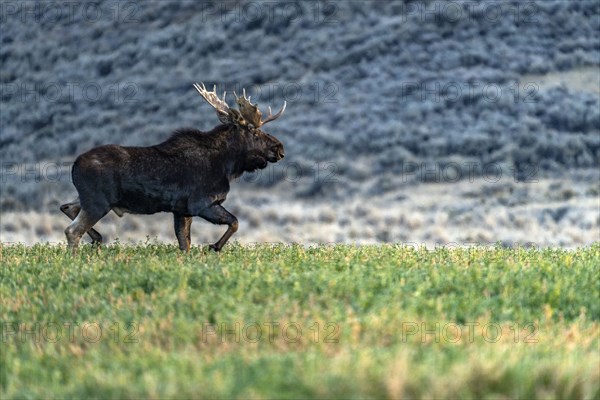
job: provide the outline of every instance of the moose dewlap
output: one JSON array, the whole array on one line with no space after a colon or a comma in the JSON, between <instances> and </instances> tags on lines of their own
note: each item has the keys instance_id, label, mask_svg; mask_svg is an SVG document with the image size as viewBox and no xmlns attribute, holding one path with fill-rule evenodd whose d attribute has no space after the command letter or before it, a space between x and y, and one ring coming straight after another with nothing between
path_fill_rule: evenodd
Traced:
<instances>
[{"instance_id":1,"label":"moose dewlap","mask_svg":"<svg viewBox=\"0 0 600 400\"><path fill-rule=\"evenodd\" d=\"M175 233L181 250L189 252L192 217L199 216L215 224L229 225L226 231L210 248L218 252L238 228L238 219L222 206L230 189L230 181L240 176L245 172L265 168L269 162L276 162L284 157L284 145L273 136L261 130L263 125L280 117L285 110L286 102L278 113L272 115L269 107L269 114L264 120L257 105L251 103L244 91L241 97L234 94L238 109L230 108L225 100L226 92L220 99L215 88L208 92L204 85L194 84L195 89L216 111L220 124L208 132L187 128L177 130L164 142L148 147L126 147L112 144L96 147L80 155L73 164L72 181L79 195L77 199L59 207L72 221L65 231L69 246L74 250L84 234L88 233L94 243L102 243L102 236L92 227L111 210L121 217L124 213L149 214L160 212L173 212Z\"/></svg>"}]
</instances>

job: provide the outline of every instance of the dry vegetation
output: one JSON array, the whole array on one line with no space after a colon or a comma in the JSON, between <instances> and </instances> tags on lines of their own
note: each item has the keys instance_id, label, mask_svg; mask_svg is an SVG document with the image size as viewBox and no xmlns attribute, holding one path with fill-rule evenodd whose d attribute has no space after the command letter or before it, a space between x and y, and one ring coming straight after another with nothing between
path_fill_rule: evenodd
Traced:
<instances>
[{"instance_id":1,"label":"dry vegetation","mask_svg":"<svg viewBox=\"0 0 600 400\"><path fill-rule=\"evenodd\" d=\"M241 228L232 239L244 243L280 242L309 244L338 242L355 243L409 243L428 246L445 245L501 244L510 247L519 245L576 247L591 244L600 238L599 183L588 184L596 178L583 178L573 175L565 179L540 179L536 182L516 182L508 177L495 183L479 178L472 182L415 184L398 182L399 189L369 198L368 193L332 201L325 201L320 197L298 201L288 188L299 183L283 182L277 187L261 191L251 184L234 187L227 202L228 207L240 220ZM111 213L96 226L108 242L137 243L153 242L176 243L171 214L158 214L150 216L125 215L122 219ZM4 213L0 222L0 239L4 242L20 242L30 244L41 242L65 243L63 231L70 221L61 213L40 213L30 212ZM225 229L195 217L192 227L192 244L199 245L214 242Z\"/></svg>"}]
</instances>

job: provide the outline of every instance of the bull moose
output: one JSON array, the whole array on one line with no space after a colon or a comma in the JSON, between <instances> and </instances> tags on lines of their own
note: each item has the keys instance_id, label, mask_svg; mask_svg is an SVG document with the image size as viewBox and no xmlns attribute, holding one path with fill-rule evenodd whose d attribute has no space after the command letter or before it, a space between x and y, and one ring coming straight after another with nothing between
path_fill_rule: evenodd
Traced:
<instances>
[{"instance_id":1,"label":"bull moose","mask_svg":"<svg viewBox=\"0 0 600 400\"><path fill-rule=\"evenodd\" d=\"M220 124L207 133L191 128L178 129L164 142L150 147L125 147L113 144L96 147L78 157L72 166L72 181L79 195L75 201L62 205L59 209L73 221L65 230L69 247L75 251L82 236L87 232L94 243L101 244L102 236L92 227L111 210L121 217L124 213L149 214L160 212L173 212L175 232L181 251L190 251L190 228L193 216L199 216L214 224L228 225L228 229L217 242L208 246L215 251L220 251L226 242L238 230L238 219L222 206L230 189L230 181L247 172L265 168L269 162L277 162L284 157L284 145L273 136L261 130L263 125L280 117L285 110L286 102L279 112L273 115L269 106L269 114L264 120L257 105L251 103L244 90L242 97L234 94L239 110L227 106L225 92L222 99L216 94L216 87L211 91L196 83L194 87L198 92L216 111Z\"/></svg>"}]
</instances>

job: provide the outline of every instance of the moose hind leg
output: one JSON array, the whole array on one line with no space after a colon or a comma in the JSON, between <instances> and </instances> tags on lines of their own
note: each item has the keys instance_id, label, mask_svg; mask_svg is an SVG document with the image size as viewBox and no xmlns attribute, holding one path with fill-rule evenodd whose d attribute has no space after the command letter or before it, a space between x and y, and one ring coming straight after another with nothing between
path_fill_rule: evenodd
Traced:
<instances>
[{"instance_id":1,"label":"moose hind leg","mask_svg":"<svg viewBox=\"0 0 600 400\"><path fill-rule=\"evenodd\" d=\"M201 211L199 216L214 224L228 224L228 229L216 243L209 246L213 251L220 251L229 238L238 230L238 222L237 218L220 205L216 204Z\"/></svg>"},{"instance_id":2,"label":"moose hind leg","mask_svg":"<svg viewBox=\"0 0 600 400\"><path fill-rule=\"evenodd\" d=\"M184 251L189 252L191 241L190 226L191 228L192 217L188 217L178 214L174 214L174 224L175 232L179 245L180 250Z\"/></svg>"},{"instance_id":3,"label":"moose hind leg","mask_svg":"<svg viewBox=\"0 0 600 400\"><path fill-rule=\"evenodd\" d=\"M72 202L64 204L60 206L60 210L73 221L76 218L80 211L81 207L78 199ZM92 228L87 232L91 238L93 244L101 244L103 240L102 236L99 232Z\"/></svg>"},{"instance_id":4,"label":"moose hind leg","mask_svg":"<svg viewBox=\"0 0 600 400\"><path fill-rule=\"evenodd\" d=\"M66 235L69 247L74 250L77 247L82 236L93 227L93 225L101 219L106 213L106 212L99 214L94 214L90 213L84 209L81 209L79 213L69 226L65 230Z\"/></svg>"}]
</instances>

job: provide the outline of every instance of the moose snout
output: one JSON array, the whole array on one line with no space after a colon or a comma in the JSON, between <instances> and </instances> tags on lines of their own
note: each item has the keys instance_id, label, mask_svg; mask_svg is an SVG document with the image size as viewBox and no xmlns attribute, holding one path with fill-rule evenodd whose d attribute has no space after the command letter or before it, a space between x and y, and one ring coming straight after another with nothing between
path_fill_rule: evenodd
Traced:
<instances>
[{"instance_id":1,"label":"moose snout","mask_svg":"<svg viewBox=\"0 0 600 400\"><path fill-rule=\"evenodd\" d=\"M276 162L284 158L285 154L284 147L282 143L276 138L268 134L270 141L268 148L268 162Z\"/></svg>"},{"instance_id":2,"label":"moose snout","mask_svg":"<svg viewBox=\"0 0 600 400\"><path fill-rule=\"evenodd\" d=\"M278 143L280 144L273 145L271 149L272 153L276 155L277 160L281 160L285 155L284 149L282 144Z\"/></svg>"},{"instance_id":3,"label":"moose snout","mask_svg":"<svg viewBox=\"0 0 600 400\"><path fill-rule=\"evenodd\" d=\"M285 154L285 152L283 147L284 146L280 144L276 146L275 146L274 150L275 154L277 154L278 159L280 159L284 158Z\"/></svg>"}]
</instances>

